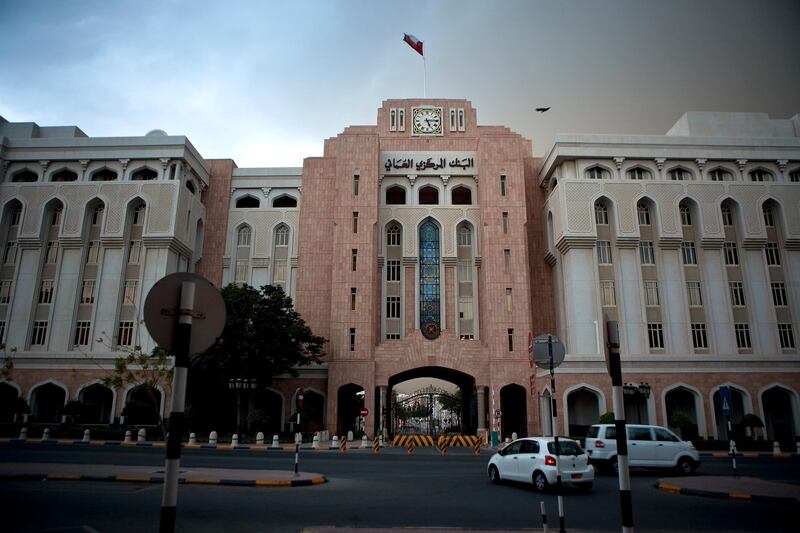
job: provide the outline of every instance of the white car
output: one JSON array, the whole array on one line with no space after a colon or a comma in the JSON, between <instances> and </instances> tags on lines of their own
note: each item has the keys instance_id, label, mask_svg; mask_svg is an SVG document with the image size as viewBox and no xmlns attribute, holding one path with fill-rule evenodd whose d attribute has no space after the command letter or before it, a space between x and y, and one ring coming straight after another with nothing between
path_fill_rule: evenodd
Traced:
<instances>
[{"instance_id":1,"label":"white car","mask_svg":"<svg viewBox=\"0 0 800 533\"><path fill-rule=\"evenodd\" d=\"M490 481L497 483L503 480L519 481L533 484L537 490L544 491L557 482L557 466L561 471L562 482L576 485L580 490L591 491L595 473L588 454L581 447L579 443L573 440L559 437L560 455L556 456L553 437L532 437L515 440L490 458L487 471Z\"/></svg>"},{"instance_id":2,"label":"white car","mask_svg":"<svg viewBox=\"0 0 800 533\"><path fill-rule=\"evenodd\" d=\"M642 425L626 425L629 461L630 467L660 467L675 468L680 474L688 475L700 466L700 455L691 442L683 441L671 431L660 426ZM590 427L585 442L586 449L592 458L592 462L599 468L605 467L609 470L617 471L617 458L616 427L612 424L598 424Z\"/></svg>"}]
</instances>

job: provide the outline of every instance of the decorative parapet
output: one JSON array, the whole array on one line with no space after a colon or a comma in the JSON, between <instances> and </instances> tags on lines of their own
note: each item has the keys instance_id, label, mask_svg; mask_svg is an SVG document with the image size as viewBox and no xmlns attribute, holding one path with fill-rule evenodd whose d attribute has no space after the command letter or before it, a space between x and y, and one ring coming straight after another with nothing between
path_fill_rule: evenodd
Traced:
<instances>
[{"instance_id":1,"label":"decorative parapet","mask_svg":"<svg viewBox=\"0 0 800 533\"><path fill-rule=\"evenodd\" d=\"M258 257L256 258L252 258L251 263L252 267L257 268L268 268L270 265L270 257Z\"/></svg>"}]
</instances>

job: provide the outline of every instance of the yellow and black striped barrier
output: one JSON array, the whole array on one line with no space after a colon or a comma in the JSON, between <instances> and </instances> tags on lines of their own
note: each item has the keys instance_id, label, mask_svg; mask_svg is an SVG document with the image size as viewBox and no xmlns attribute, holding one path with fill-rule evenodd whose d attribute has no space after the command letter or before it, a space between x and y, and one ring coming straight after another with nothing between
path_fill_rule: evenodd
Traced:
<instances>
[{"instance_id":1,"label":"yellow and black striped barrier","mask_svg":"<svg viewBox=\"0 0 800 533\"><path fill-rule=\"evenodd\" d=\"M483 444L483 440L481 437L468 435L452 435L448 436L440 436L438 440L439 443L446 442L448 447L475 447L479 443Z\"/></svg>"},{"instance_id":2,"label":"yellow and black striped barrier","mask_svg":"<svg viewBox=\"0 0 800 533\"><path fill-rule=\"evenodd\" d=\"M339 446L340 450L343 454L347 452L348 445L347 440L347 436L343 436L340 440Z\"/></svg>"},{"instance_id":3,"label":"yellow and black striped barrier","mask_svg":"<svg viewBox=\"0 0 800 533\"><path fill-rule=\"evenodd\" d=\"M412 455L413 454L414 444L414 440L410 439L407 442L407 453L408 455Z\"/></svg>"},{"instance_id":4,"label":"yellow and black striped barrier","mask_svg":"<svg viewBox=\"0 0 800 533\"><path fill-rule=\"evenodd\" d=\"M476 455L480 455L481 449L484 444L484 440L483 437L476 437L476 441L474 445L475 456Z\"/></svg>"},{"instance_id":5,"label":"yellow and black striped barrier","mask_svg":"<svg viewBox=\"0 0 800 533\"><path fill-rule=\"evenodd\" d=\"M438 446L440 453L440 454L443 458L446 455L448 446L448 439L444 438L440 438L439 440L438 438Z\"/></svg>"},{"instance_id":6,"label":"yellow and black striped barrier","mask_svg":"<svg viewBox=\"0 0 800 533\"><path fill-rule=\"evenodd\" d=\"M380 444L380 439L377 435L373 440L373 453L379 453L381 447Z\"/></svg>"},{"instance_id":7,"label":"yellow and black striped barrier","mask_svg":"<svg viewBox=\"0 0 800 533\"><path fill-rule=\"evenodd\" d=\"M413 442L415 446L426 447L430 447L435 446L435 444L432 436L426 435L401 435L393 437L392 445L398 447L407 447L409 442Z\"/></svg>"}]
</instances>

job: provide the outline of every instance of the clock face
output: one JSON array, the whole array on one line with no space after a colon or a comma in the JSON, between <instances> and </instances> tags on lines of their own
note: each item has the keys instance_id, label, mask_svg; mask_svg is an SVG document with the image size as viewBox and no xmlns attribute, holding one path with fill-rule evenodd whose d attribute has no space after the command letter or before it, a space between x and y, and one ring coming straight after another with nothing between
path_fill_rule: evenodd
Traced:
<instances>
[{"instance_id":1,"label":"clock face","mask_svg":"<svg viewBox=\"0 0 800 533\"><path fill-rule=\"evenodd\" d=\"M413 130L413 134L430 135L442 135L442 112L441 108L414 108L412 112Z\"/></svg>"}]
</instances>

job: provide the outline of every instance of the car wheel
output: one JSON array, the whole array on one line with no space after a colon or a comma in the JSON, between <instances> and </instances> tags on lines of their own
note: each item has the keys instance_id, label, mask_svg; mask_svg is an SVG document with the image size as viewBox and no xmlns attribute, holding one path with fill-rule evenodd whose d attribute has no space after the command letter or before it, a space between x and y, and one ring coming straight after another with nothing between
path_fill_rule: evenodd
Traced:
<instances>
[{"instance_id":1,"label":"car wheel","mask_svg":"<svg viewBox=\"0 0 800 533\"><path fill-rule=\"evenodd\" d=\"M533 484L537 491L541 492L545 492L549 488L549 484L546 476L540 471L536 471L533 475L532 480Z\"/></svg>"},{"instance_id":2,"label":"car wheel","mask_svg":"<svg viewBox=\"0 0 800 533\"><path fill-rule=\"evenodd\" d=\"M587 493L591 491L593 486L593 482L588 482L586 483L581 483L577 484L577 489L581 492Z\"/></svg>"},{"instance_id":3,"label":"car wheel","mask_svg":"<svg viewBox=\"0 0 800 533\"><path fill-rule=\"evenodd\" d=\"M488 473L489 479L492 483L496 484L500 482L501 480L498 469L495 465L491 465L489 468Z\"/></svg>"},{"instance_id":4,"label":"car wheel","mask_svg":"<svg viewBox=\"0 0 800 533\"><path fill-rule=\"evenodd\" d=\"M685 475L691 475L695 469L694 462L689 459L690 458L682 457L678 462L676 467L676 471L680 474Z\"/></svg>"}]
</instances>

